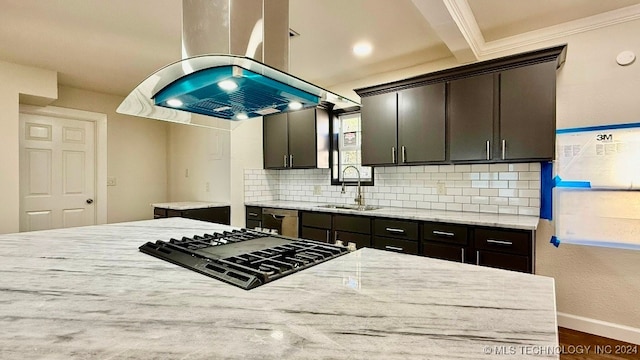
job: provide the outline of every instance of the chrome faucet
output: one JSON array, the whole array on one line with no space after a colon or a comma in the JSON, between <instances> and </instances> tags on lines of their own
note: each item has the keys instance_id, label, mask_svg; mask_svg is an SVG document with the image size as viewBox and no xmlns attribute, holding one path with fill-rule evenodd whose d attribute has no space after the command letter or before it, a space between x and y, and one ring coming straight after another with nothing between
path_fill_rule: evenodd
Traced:
<instances>
[{"instance_id":1,"label":"chrome faucet","mask_svg":"<svg viewBox=\"0 0 640 360\"><path fill-rule=\"evenodd\" d=\"M354 200L357 205L358 203L358 206L360 210L364 208L365 206L365 201L364 196L361 189L361 178L360 171L355 166L351 165L344 168L343 171L342 175L343 179L341 191L342 194L345 194L345 188L344 173L345 173L347 169L352 168L356 171L358 176L357 189L357 194L355 199Z\"/></svg>"}]
</instances>

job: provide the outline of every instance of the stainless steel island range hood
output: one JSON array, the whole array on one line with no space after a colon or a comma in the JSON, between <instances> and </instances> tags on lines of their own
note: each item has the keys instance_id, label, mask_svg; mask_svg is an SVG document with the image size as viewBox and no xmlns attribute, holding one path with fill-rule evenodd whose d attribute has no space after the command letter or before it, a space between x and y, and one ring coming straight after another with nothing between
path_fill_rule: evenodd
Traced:
<instances>
[{"instance_id":1,"label":"stainless steel island range hood","mask_svg":"<svg viewBox=\"0 0 640 360\"><path fill-rule=\"evenodd\" d=\"M316 106L324 102L332 103L335 108L350 108L359 104L287 73L289 52L289 0L183 0L182 60L165 66L148 77L129 94L118 108L117 113L182 123L192 123L192 113L230 120L239 120Z\"/></svg>"}]
</instances>

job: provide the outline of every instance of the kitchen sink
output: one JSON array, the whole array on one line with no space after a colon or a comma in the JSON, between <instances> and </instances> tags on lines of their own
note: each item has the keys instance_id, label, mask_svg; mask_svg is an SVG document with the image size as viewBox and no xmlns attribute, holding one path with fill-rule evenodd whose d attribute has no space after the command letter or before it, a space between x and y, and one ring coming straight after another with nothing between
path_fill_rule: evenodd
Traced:
<instances>
[{"instance_id":1,"label":"kitchen sink","mask_svg":"<svg viewBox=\"0 0 640 360\"><path fill-rule=\"evenodd\" d=\"M369 205L362 206L356 205L334 204L325 204L327 205L323 205L317 206L323 208L344 209L352 210L365 211L376 210L381 208L381 207Z\"/></svg>"}]
</instances>

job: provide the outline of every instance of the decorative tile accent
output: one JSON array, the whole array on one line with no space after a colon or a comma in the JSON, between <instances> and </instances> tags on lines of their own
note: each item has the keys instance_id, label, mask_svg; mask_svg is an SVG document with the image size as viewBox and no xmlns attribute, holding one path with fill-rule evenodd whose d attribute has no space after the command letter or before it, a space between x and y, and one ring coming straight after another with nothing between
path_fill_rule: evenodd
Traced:
<instances>
[{"instance_id":1,"label":"decorative tile accent","mask_svg":"<svg viewBox=\"0 0 640 360\"><path fill-rule=\"evenodd\" d=\"M530 215L539 216L540 196L540 163L519 163L511 164L435 165L384 167L375 169L375 186L363 186L366 202L370 205L442 210ZM269 170L257 169L245 169L245 201L266 201L273 200L310 201L331 203L352 204L356 193L356 187L348 186L345 194L341 194L341 186L330 186L330 169ZM445 184L445 194L438 194L438 184Z\"/></svg>"}]
</instances>

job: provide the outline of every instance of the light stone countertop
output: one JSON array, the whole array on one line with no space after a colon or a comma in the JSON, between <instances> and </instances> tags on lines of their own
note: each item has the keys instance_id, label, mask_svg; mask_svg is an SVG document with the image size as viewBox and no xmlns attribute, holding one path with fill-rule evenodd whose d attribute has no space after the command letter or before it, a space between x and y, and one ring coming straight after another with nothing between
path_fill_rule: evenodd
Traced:
<instances>
[{"instance_id":1,"label":"light stone countertop","mask_svg":"<svg viewBox=\"0 0 640 360\"><path fill-rule=\"evenodd\" d=\"M538 228L539 217L534 216L469 212L434 210L411 208L385 207L376 210L360 211L347 209L325 208L319 206L328 204L326 203L291 201L277 201L251 201L245 202L245 206L253 206L292 209L312 211L362 215L366 216L394 218L411 220L428 221L463 224L529 230L534 230Z\"/></svg>"},{"instance_id":2,"label":"light stone countertop","mask_svg":"<svg viewBox=\"0 0 640 360\"><path fill-rule=\"evenodd\" d=\"M154 203L150 205L155 208L160 208L176 210L186 210L207 208L216 207L221 207L230 206L230 203L224 202L213 202L191 201L187 201L183 202L176 202L158 203Z\"/></svg>"},{"instance_id":3,"label":"light stone countertop","mask_svg":"<svg viewBox=\"0 0 640 360\"><path fill-rule=\"evenodd\" d=\"M511 359L559 359L556 355L536 356L528 354L540 349L558 349L554 282L551 278L365 248L326 262L249 291L238 288L139 252L137 248L145 242L230 229L228 226L180 218L169 218L134 222L35 232L0 235L0 359L405 359L496 359L495 351L515 351Z\"/></svg>"}]
</instances>

